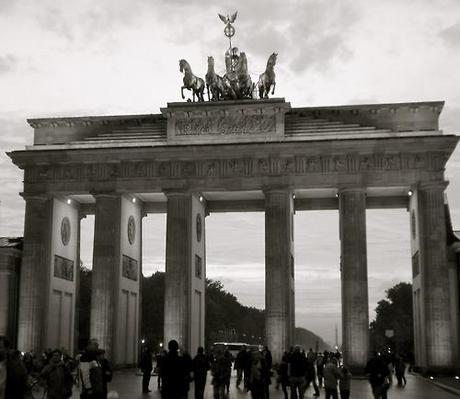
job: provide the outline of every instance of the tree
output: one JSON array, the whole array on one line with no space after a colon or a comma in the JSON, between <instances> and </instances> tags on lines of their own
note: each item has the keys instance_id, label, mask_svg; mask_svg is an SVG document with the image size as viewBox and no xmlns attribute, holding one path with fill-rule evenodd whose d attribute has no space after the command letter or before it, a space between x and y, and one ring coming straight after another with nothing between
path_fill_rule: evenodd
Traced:
<instances>
[{"instance_id":1,"label":"tree","mask_svg":"<svg viewBox=\"0 0 460 399\"><path fill-rule=\"evenodd\" d=\"M413 352L413 320L412 297L412 285L409 283L401 282L386 291L387 299L379 300L376 310L376 320L370 323L371 339L371 344L374 350L380 351L390 347L393 351L402 353ZM393 337L388 337L385 333L391 329L393 332Z\"/></svg>"}]
</instances>

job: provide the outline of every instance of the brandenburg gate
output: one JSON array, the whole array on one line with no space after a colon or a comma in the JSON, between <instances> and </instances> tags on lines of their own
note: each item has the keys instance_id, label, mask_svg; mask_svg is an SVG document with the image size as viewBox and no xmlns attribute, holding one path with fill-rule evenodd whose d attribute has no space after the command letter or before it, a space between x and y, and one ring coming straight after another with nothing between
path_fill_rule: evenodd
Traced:
<instances>
[{"instance_id":1,"label":"brandenburg gate","mask_svg":"<svg viewBox=\"0 0 460 399\"><path fill-rule=\"evenodd\" d=\"M95 215L91 320L90 333L116 364L135 364L138 350L141 294L139 287L142 270L142 219L149 213L167 213L164 340L175 339L192 354L204 341L206 257L205 238L206 215L213 212L265 211L265 255L266 341L276 360L293 344L295 297L293 213L297 210L338 210L340 224L343 345L345 361L351 368L363 368L369 355L369 328L366 232L366 209L405 208L408 212L408 233L411 238L416 364L424 368L440 369L453 368L458 347L457 298L451 298L446 238L444 193L447 183L444 174L445 166L457 143L459 137L443 133L437 125L443 102L430 102L294 108L282 98L191 103L169 103L159 114L33 119L28 122L34 129L34 144L9 154L14 163L24 171L25 228L24 249L20 279L18 348L24 351L55 347L74 349L75 321L78 281L80 219L89 214Z\"/></svg>"}]
</instances>

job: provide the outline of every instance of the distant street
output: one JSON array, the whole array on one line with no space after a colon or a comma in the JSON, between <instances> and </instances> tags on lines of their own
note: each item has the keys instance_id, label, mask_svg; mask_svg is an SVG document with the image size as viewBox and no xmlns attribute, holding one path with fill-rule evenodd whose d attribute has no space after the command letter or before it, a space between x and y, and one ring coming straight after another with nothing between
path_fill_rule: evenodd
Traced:
<instances>
[{"instance_id":1,"label":"distant street","mask_svg":"<svg viewBox=\"0 0 460 399\"><path fill-rule=\"evenodd\" d=\"M393 386L389 392L388 399L454 399L459 397L437 387L432 384L414 376L408 374L407 379L408 383L406 387L400 388ZM158 399L161 397L156 387L156 377L152 377L150 385L152 393L143 395L141 392L141 376L136 375L136 370L124 370L114 374L113 381L109 387L109 390L114 390L118 392L120 399L147 399L145 398ZM351 398L356 399L372 399L372 395L368 384L366 380L352 380ZM233 377L230 392L229 399L250 399L251 395L235 388L235 377ZM272 384L270 394L270 399L283 399L283 395L281 391L277 391ZM205 393L205 399L212 399L212 386L209 379ZM310 388L306 393L304 399L314 399L313 390ZM79 399L79 393L75 388L72 399ZM193 399L193 384L189 393L189 399ZM320 398L324 398L324 392L322 390Z\"/></svg>"}]
</instances>

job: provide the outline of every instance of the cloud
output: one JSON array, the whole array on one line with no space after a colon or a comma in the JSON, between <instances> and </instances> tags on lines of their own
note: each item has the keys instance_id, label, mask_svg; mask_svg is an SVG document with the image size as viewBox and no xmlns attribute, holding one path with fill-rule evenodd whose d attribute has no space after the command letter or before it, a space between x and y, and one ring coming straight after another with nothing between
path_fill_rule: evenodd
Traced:
<instances>
[{"instance_id":1,"label":"cloud","mask_svg":"<svg viewBox=\"0 0 460 399\"><path fill-rule=\"evenodd\" d=\"M441 38L445 45L457 51L460 47L460 21L457 21L455 24L447 28L441 30L439 33L440 38Z\"/></svg>"},{"instance_id":2,"label":"cloud","mask_svg":"<svg viewBox=\"0 0 460 399\"><path fill-rule=\"evenodd\" d=\"M18 64L18 58L15 56L11 54L5 54L7 55L0 56L0 75L8 73L14 71Z\"/></svg>"}]
</instances>

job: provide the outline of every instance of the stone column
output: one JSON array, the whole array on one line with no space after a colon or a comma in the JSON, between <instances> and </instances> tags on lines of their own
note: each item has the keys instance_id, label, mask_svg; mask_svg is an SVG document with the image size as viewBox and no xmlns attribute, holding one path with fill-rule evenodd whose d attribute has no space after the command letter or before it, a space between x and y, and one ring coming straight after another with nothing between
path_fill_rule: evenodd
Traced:
<instances>
[{"instance_id":1,"label":"stone column","mask_svg":"<svg viewBox=\"0 0 460 399\"><path fill-rule=\"evenodd\" d=\"M116 300L115 296L118 291L118 281L120 262L120 229L121 197L118 193L111 194L96 194L93 257L90 335L90 339L97 339L100 348L106 349L106 355L109 359L113 360L115 318L116 312Z\"/></svg>"},{"instance_id":2,"label":"stone column","mask_svg":"<svg viewBox=\"0 0 460 399\"><path fill-rule=\"evenodd\" d=\"M46 335L47 305L49 286L50 243L52 204L49 198L44 196L24 196L26 202L25 213L24 241L22 265L20 277L19 300L18 341L18 349L22 351L39 351L44 349L44 339Z\"/></svg>"},{"instance_id":3,"label":"stone column","mask_svg":"<svg viewBox=\"0 0 460 399\"><path fill-rule=\"evenodd\" d=\"M273 189L265 191L265 276L266 338L267 345L272 352L273 362L279 362L284 351L288 350L293 343L294 324L294 269L293 246L293 202L292 193L286 189Z\"/></svg>"},{"instance_id":4,"label":"stone column","mask_svg":"<svg viewBox=\"0 0 460 399\"><path fill-rule=\"evenodd\" d=\"M198 346L204 346L204 316L206 267L205 256L205 208L203 198L198 195L184 192L167 192L167 224L165 294L164 338L166 345L169 340L174 339L178 341L179 345L191 354L195 353Z\"/></svg>"},{"instance_id":5,"label":"stone column","mask_svg":"<svg viewBox=\"0 0 460 399\"><path fill-rule=\"evenodd\" d=\"M339 219L341 247L341 273L342 295L342 340L344 359L345 364L356 372L362 372L368 360L369 344L368 282L367 275L366 219L366 194L364 188L348 188L339 190Z\"/></svg>"},{"instance_id":6,"label":"stone column","mask_svg":"<svg viewBox=\"0 0 460 399\"><path fill-rule=\"evenodd\" d=\"M442 371L453 367L454 355L454 341L452 335L452 323L450 311L449 284L449 272L447 262L447 253L444 192L447 182L429 182L420 184L415 194L411 200L411 227L413 231L412 241L414 272L414 331L416 339L416 359L417 365L425 369Z\"/></svg>"},{"instance_id":7,"label":"stone column","mask_svg":"<svg viewBox=\"0 0 460 399\"><path fill-rule=\"evenodd\" d=\"M0 245L0 335L8 337L15 348L17 342L17 330L18 296L19 281L21 258L22 253L21 249L22 245L22 241L16 240L12 241L8 240L5 246Z\"/></svg>"}]
</instances>

